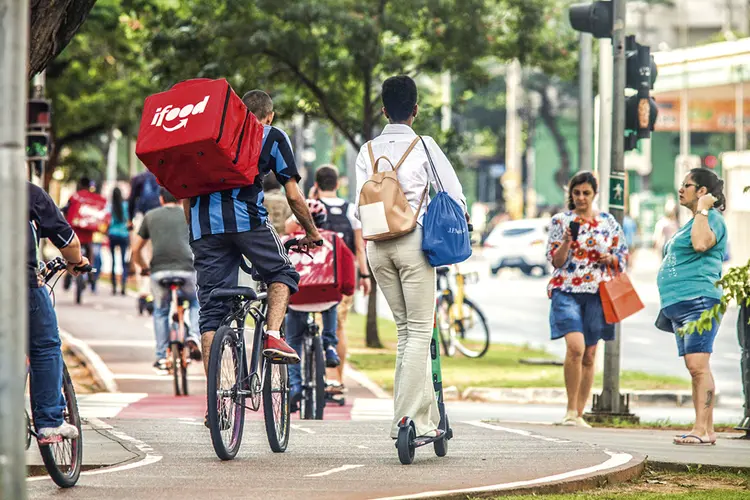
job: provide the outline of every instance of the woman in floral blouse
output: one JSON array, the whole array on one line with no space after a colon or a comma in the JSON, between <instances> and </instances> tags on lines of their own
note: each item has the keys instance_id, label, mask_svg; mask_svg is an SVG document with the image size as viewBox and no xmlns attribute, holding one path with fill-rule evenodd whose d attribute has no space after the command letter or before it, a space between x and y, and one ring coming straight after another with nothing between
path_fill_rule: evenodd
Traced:
<instances>
[{"instance_id":1,"label":"woman in floral blouse","mask_svg":"<svg viewBox=\"0 0 750 500\"><path fill-rule=\"evenodd\" d=\"M595 354L598 340L614 340L614 326L605 322L599 291L599 284L611 278L607 268L617 266L623 271L627 256L627 248L621 227L611 214L594 212L593 202L599 185L591 172L580 172L570 180L568 192L568 211L556 214L550 223L547 257L555 269L548 287L548 293L551 299L550 317L551 339L565 338L567 347L564 369L565 382L568 400L567 411L561 424L571 426L590 427L582 417L593 383ZM573 241L571 222L576 222L580 225L577 238Z\"/></svg>"}]
</instances>

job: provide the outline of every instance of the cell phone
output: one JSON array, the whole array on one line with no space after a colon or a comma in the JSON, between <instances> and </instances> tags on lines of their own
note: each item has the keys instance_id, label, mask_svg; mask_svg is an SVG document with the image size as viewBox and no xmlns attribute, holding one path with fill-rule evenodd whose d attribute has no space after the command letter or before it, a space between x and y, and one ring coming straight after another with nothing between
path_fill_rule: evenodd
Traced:
<instances>
[{"instance_id":1,"label":"cell phone","mask_svg":"<svg viewBox=\"0 0 750 500\"><path fill-rule=\"evenodd\" d=\"M571 231L572 241L577 241L579 233L580 227L580 223L575 221L571 221L569 226Z\"/></svg>"}]
</instances>

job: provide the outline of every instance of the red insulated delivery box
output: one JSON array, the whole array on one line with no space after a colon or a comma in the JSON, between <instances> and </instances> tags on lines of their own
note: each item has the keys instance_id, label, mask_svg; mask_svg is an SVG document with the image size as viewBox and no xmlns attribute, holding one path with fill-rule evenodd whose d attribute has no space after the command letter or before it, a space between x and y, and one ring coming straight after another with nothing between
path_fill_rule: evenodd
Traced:
<instances>
[{"instance_id":1,"label":"red insulated delivery box","mask_svg":"<svg viewBox=\"0 0 750 500\"><path fill-rule=\"evenodd\" d=\"M263 127L254 115L250 113L226 80L194 79L177 84L167 91L146 98L136 146L136 153L139 158L167 190L179 199L246 186L253 183L258 172L258 161L262 145Z\"/></svg>"},{"instance_id":2,"label":"red insulated delivery box","mask_svg":"<svg viewBox=\"0 0 750 500\"><path fill-rule=\"evenodd\" d=\"M308 255L296 252L290 253L290 258L296 270L300 274L299 291L290 297L289 304L294 305L302 305L338 301L342 300L342 294L350 295L354 293L355 281L354 256L345 243L336 233L329 231L320 231L323 242L323 246L311 248ZM301 238L305 235L301 233L283 237L284 242L291 238Z\"/></svg>"},{"instance_id":3,"label":"red insulated delivery box","mask_svg":"<svg viewBox=\"0 0 750 500\"><path fill-rule=\"evenodd\" d=\"M83 191L78 191L70 198L66 217L73 229L77 231L98 232L96 231L106 232L106 226L108 226L110 221L110 216L106 208L107 200L102 196L93 192Z\"/></svg>"}]
</instances>

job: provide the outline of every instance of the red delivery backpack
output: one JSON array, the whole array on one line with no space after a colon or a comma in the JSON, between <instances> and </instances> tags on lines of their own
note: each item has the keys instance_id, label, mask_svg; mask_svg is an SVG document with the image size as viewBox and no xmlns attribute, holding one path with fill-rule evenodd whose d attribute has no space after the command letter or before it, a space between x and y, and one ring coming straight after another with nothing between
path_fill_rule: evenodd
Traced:
<instances>
[{"instance_id":1,"label":"red delivery backpack","mask_svg":"<svg viewBox=\"0 0 750 500\"><path fill-rule=\"evenodd\" d=\"M291 252L290 258L296 270L300 275L299 291L290 297L289 304L294 305L301 305L341 301L343 294L350 295L354 293L355 281L354 256L345 243L337 234L330 231L320 231L323 241L323 245L309 250L311 257L303 253ZM305 236L302 232L294 235L285 236L282 240L286 241L292 238L301 238Z\"/></svg>"},{"instance_id":2,"label":"red delivery backpack","mask_svg":"<svg viewBox=\"0 0 750 500\"><path fill-rule=\"evenodd\" d=\"M160 184L179 199L247 186L253 183L258 173L258 162L262 146L263 126L247 108L226 80L194 79L175 84L170 90L150 96L145 100L143 113L136 145L136 155L157 178Z\"/></svg>"},{"instance_id":3,"label":"red delivery backpack","mask_svg":"<svg viewBox=\"0 0 750 500\"><path fill-rule=\"evenodd\" d=\"M107 200L101 195L87 191L78 191L70 198L66 218L73 229L79 231L98 232L106 232L106 228L109 224L111 217L106 208L107 204Z\"/></svg>"}]
</instances>

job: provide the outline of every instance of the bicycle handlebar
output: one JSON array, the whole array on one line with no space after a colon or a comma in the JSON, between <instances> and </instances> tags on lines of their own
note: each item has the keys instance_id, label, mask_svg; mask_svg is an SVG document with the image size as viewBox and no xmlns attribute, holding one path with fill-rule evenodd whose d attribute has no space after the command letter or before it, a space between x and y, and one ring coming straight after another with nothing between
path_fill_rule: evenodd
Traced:
<instances>
[{"instance_id":1,"label":"bicycle handlebar","mask_svg":"<svg viewBox=\"0 0 750 500\"><path fill-rule=\"evenodd\" d=\"M284 248L287 253L293 250L293 251L301 253L305 251L300 247L300 240L296 238L292 238L284 243ZM253 272L252 267L248 265L243 257L240 262L240 269L247 274L252 276ZM322 246L324 240L320 240L315 242L315 246Z\"/></svg>"},{"instance_id":2,"label":"bicycle handlebar","mask_svg":"<svg viewBox=\"0 0 750 500\"><path fill-rule=\"evenodd\" d=\"M54 275L61 271L65 271L67 268L67 262L61 257L56 257L45 264L43 274L44 282L47 283L51 280ZM88 273L96 271L89 263L88 265L74 267L74 271L81 273Z\"/></svg>"}]
</instances>

